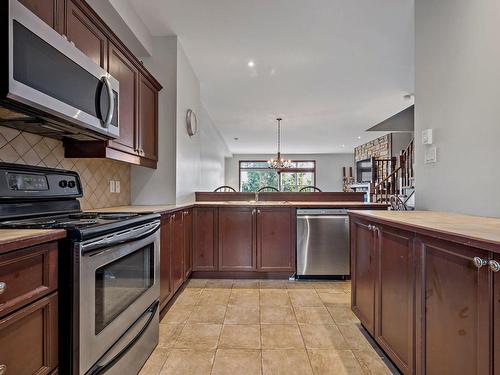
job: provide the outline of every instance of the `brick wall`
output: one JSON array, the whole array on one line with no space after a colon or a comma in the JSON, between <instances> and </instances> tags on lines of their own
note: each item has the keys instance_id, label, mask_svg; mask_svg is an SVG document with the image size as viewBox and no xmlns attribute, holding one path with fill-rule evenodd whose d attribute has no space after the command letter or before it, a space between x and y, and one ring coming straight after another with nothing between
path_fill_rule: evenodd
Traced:
<instances>
[{"instance_id":1,"label":"brick wall","mask_svg":"<svg viewBox=\"0 0 500 375\"><path fill-rule=\"evenodd\" d=\"M359 146L354 149L355 161L365 160L372 157L383 158L390 158L391 154L391 133L383 136L364 144Z\"/></svg>"}]
</instances>

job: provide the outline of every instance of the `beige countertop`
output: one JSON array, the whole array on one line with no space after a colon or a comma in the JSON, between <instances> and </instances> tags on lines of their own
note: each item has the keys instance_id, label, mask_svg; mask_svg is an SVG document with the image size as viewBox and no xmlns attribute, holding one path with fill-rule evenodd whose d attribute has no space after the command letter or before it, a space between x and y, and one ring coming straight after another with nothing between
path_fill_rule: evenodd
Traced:
<instances>
[{"instance_id":1,"label":"beige countertop","mask_svg":"<svg viewBox=\"0 0 500 375\"><path fill-rule=\"evenodd\" d=\"M57 229L53 230L49 229L0 229L0 253L35 245L47 242L57 240L66 236L66 230Z\"/></svg>"},{"instance_id":2,"label":"beige countertop","mask_svg":"<svg viewBox=\"0 0 500 375\"><path fill-rule=\"evenodd\" d=\"M376 207L387 207L387 205L361 202L295 202L273 201L221 201L219 202L198 202L175 205L142 205L120 206L92 210L92 212L122 212L145 213L166 213L193 207L229 207L234 206L239 207L243 206L274 207L280 207L284 206L289 207L303 207L312 208L316 207L321 208L351 208L349 209Z\"/></svg>"},{"instance_id":3,"label":"beige countertop","mask_svg":"<svg viewBox=\"0 0 500 375\"><path fill-rule=\"evenodd\" d=\"M500 251L500 218L496 218L430 211L368 211L351 211L350 214L355 216L403 227L406 229L413 229L417 232L428 233L438 233L449 239L454 236L460 239L458 242L474 246L485 246L489 249L495 248L495 251Z\"/></svg>"}]
</instances>

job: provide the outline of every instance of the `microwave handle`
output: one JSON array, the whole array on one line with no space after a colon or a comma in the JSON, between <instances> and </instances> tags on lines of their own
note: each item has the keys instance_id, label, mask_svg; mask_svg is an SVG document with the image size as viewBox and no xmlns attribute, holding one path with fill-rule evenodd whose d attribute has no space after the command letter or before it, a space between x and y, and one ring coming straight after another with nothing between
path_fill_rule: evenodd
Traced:
<instances>
[{"instance_id":1,"label":"microwave handle","mask_svg":"<svg viewBox=\"0 0 500 375\"><path fill-rule=\"evenodd\" d=\"M109 105L108 112L104 121L102 125L104 128L108 128L111 123L114 113L114 96L112 88L109 80L107 76L102 76L102 81L107 90L109 101Z\"/></svg>"},{"instance_id":2,"label":"microwave handle","mask_svg":"<svg viewBox=\"0 0 500 375\"><path fill-rule=\"evenodd\" d=\"M84 375L96 375L103 374L117 363L135 344L142 336L149 326L154 318L159 306L159 301L157 301L152 305L151 305L141 317L137 320L139 321L146 317L145 316L149 315L149 316L143 327L140 330L118 353L109 360L104 363L98 362ZM118 342L118 344L126 339L127 334L126 332Z\"/></svg>"}]
</instances>

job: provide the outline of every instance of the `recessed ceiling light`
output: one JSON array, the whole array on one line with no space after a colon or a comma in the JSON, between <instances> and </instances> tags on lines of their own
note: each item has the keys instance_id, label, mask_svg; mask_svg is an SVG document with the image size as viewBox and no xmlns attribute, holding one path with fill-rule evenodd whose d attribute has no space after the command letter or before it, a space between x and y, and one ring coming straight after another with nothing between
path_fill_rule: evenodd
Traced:
<instances>
[{"instance_id":1,"label":"recessed ceiling light","mask_svg":"<svg viewBox=\"0 0 500 375\"><path fill-rule=\"evenodd\" d=\"M254 67L255 66L255 62L251 60L248 62L248 67Z\"/></svg>"},{"instance_id":2,"label":"recessed ceiling light","mask_svg":"<svg viewBox=\"0 0 500 375\"><path fill-rule=\"evenodd\" d=\"M340 145L344 148L345 146L345 144Z\"/></svg>"},{"instance_id":3,"label":"recessed ceiling light","mask_svg":"<svg viewBox=\"0 0 500 375\"><path fill-rule=\"evenodd\" d=\"M358 136L357 139L361 139L361 136Z\"/></svg>"}]
</instances>

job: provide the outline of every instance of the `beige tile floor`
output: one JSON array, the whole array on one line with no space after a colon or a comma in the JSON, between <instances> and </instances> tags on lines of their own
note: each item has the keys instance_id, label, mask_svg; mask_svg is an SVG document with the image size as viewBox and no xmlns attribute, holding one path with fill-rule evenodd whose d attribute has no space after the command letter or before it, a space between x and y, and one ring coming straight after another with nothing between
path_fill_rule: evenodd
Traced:
<instances>
[{"instance_id":1,"label":"beige tile floor","mask_svg":"<svg viewBox=\"0 0 500 375\"><path fill-rule=\"evenodd\" d=\"M305 282L260 280L211 280L191 279L177 298L161 322L159 344L142 369L140 375L305 375L358 375L382 375L398 373L365 336L359 321L350 310L350 282Z\"/></svg>"}]
</instances>

